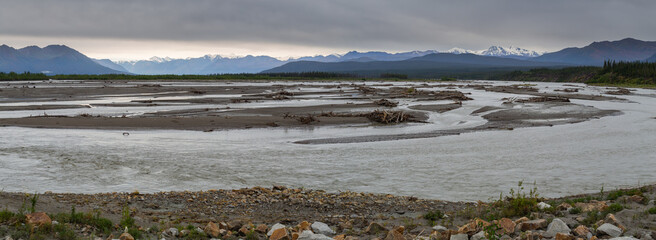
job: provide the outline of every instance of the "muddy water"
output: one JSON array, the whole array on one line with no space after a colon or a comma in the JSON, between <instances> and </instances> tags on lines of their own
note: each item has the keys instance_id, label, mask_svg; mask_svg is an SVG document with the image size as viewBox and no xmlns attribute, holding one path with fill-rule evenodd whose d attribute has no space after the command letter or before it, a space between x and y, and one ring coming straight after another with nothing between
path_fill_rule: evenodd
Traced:
<instances>
[{"instance_id":1,"label":"muddy water","mask_svg":"<svg viewBox=\"0 0 656 240\"><path fill-rule=\"evenodd\" d=\"M462 108L440 114L432 113L429 124L413 124L394 126L346 126L288 129L253 129L210 132L164 130L148 131L131 131L128 137L121 131L99 130L46 129L8 127L0 128L0 189L7 191L44 192L83 192L197 190L282 185L337 191L346 190L385 193L451 200L485 200L498 197L500 192L506 192L520 180L537 185L539 192L546 196L559 196L584 192L597 192L603 185L606 190L617 187L656 182L656 151L652 148L656 138L656 91L640 89L639 95L621 96L631 101L595 101L573 100L573 102L603 109L621 110L623 114L575 124L517 129L510 131L486 131L434 138L362 143L303 145L292 142L308 139L418 132L483 124L486 120L469 114L483 105L501 105L501 98L509 95L464 89L475 100L464 103ZM564 86L551 83L538 85L543 92ZM582 92L600 94L604 88L586 87Z\"/></svg>"}]
</instances>

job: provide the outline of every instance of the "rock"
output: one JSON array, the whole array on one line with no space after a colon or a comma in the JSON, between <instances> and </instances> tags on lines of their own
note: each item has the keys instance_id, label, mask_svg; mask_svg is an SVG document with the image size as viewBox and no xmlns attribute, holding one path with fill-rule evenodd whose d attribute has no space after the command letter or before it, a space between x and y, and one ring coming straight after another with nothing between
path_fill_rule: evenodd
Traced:
<instances>
[{"instance_id":1,"label":"rock","mask_svg":"<svg viewBox=\"0 0 656 240\"><path fill-rule=\"evenodd\" d=\"M604 220L605 223L609 223L614 225L618 227L623 231L626 231L626 229L619 221L615 216L614 214L610 213L609 213Z\"/></svg>"},{"instance_id":2,"label":"rock","mask_svg":"<svg viewBox=\"0 0 656 240\"><path fill-rule=\"evenodd\" d=\"M306 230L311 230L311 224L309 222L305 221L302 222L297 225L298 232L302 232L301 233Z\"/></svg>"},{"instance_id":3,"label":"rock","mask_svg":"<svg viewBox=\"0 0 656 240\"><path fill-rule=\"evenodd\" d=\"M651 200L647 203L650 205L656 205L656 200Z\"/></svg>"},{"instance_id":4,"label":"rock","mask_svg":"<svg viewBox=\"0 0 656 240\"><path fill-rule=\"evenodd\" d=\"M576 203L575 206L579 208L581 208L582 212L587 212L595 210L600 212L605 210L609 207L608 206L606 203L606 201L599 201L593 200L588 203Z\"/></svg>"},{"instance_id":5,"label":"rock","mask_svg":"<svg viewBox=\"0 0 656 240\"><path fill-rule=\"evenodd\" d=\"M583 225L580 225L574 229L574 232L576 236L582 236L580 237L586 236L587 238L587 234L590 233L590 229Z\"/></svg>"},{"instance_id":6,"label":"rock","mask_svg":"<svg viewBox=\"0 0 656 240\"><path fill-rule=\"evenodd\" d=\"M652 234L649 232L645 232L640 239L641 240L653 240Z\"/></svg>"},{"instance_id":7,"label":"rock","mask_svg":"<svg viewBox=\"0 0 656 240\"><path fill-rule=\"evenodd\" d=\"M542 219L539 219L535 220L531 220L523 222L521 224L520 230L523 231L534 230L541 229L547 226L547 224L546 220Z\"/></svg>"},{"instance_id":8,"label":"rock","mask_svg":"<svg viewBox=\"0 0 656 240\"><path fill-rule=\"evenodd\" d=\"M10 236L7 236L3 239L6 240L12 240L14 239Z\"/></svg>"},{"instance_id":9,"label":"rock","mask_svg":"<svg viewBox=\"0 0 656 240\"><path fill-rule=\"evenodd\" d=\"M469 240L468 235L464 233L459 233L461 234L457 234L451 235L451 236L449 240Z\"/></svg>"},{"instance_id":10,"label":"rock","mask_svg":"<svg viewBox=\"0 0 656 240\"><path fill-rule=\"evenodd\" d=\"M557 209L561 211L564 211L569 209L573 207L570 204L566 203L561 203L558 207L557 205Z\"/></svg>"},{"instance_id":11,"label":"rock","mask_svg":"<svg viewBox=\"0 0 656 240\"><path fill-rule=\"evenodd\" d=\"M369 226L364 230L364 234L365 233L372 235L378 234L379 232L386 231L387 229L378 223L374 222L373 222L369 224Z\"/></svg>"},{"instance_id":12,"label":"rock","mask_svg":"<svg viewBox=\"0 0 656 240\"><path fill-rule=\"evenodd\" d=\"M645 201L645 197L638 195L634 195L630 197L629 196L629 200L637 203L641 203L641 204Z\"/></svg>"},{"instance_id":13,"label":"rock","mask_svg":"<svg viewBox=\"0 0 656 240\"><path fill-rule=\"evenodd\" d=\"M432 229L439 232L445 231L449 230L445 227L440 225L437 225L432 228Z\"/></svg>"},{"instance_id":14,"label":"rock","mask_svg":"<svg viewBox=\"0 0 656 240\"><path fill-rule=\"evenodd\" d=\"M219 229L221 229L230 230L230 229L227 223L223 222L219 222L218 225Z\"/></svg>"},{"instance_id":15,"label":"rock","mask_svg":"<svg viewBox=\"0 0 656 240\"><path fill-rule=\"evenodd\" d=\"M638 239L631 237L616 237L614 238L609 239L611 240L638 240Z\"/></svg>"},{"instance_id":16,"label":"rock","mask_svg":"<svg viewBox=\"0 0 656 240\"><path fill-rule=\"evenodd\" d=\"M622 234L622 230L618 227L608 223L604 223L604 224L598 227L597 230L597 235L602 234L608 235L615 238L620 236Z\"/></svg>"},{"instance_id":17,"label":"rock","mask_svg":"<svg viewBox=\"0 0 656 240\"><path fill-rule=\"evenodd\" d=\"M335 231L331 229L328 225L322 222L314 222L311 226L312 229L314 233L316 233L326 235L334 235L335 233Z\"/></svg>"},{"instance_id":18,"label":"rock","mask_svg":"<svg viewBox=\"0 0 656 240\"><path fill-rule=\"evenodd\" d=\"M526 217L522 217L514 221L515 223L515 224L519 225L524 222L529 221L530 219Z\"/></svg>"},{"instance_id":19,"label":"rock","mask_svg":"<svg viewBox=\"0 0 656 240\"><path fill-rule=\"evenodd\" d=\"M504 234L508 234L516 232L515 231L516 224L511 219L505 218L503 218L498 221L498 224L501 229L502 229Z\"/></svg>"},{"instance_id":20,"label":"rock","mask_svg":"<svg viewBox=\"0 0 656 240\"><path fill-rule=\"evenodd\" d=\"M242 235L247 235L250 231L250 229L245 225L243 226L239 229L239 233L244 234Z\"/></svg>"},{"instance_id":21,"label":"rock","mask_svg":"<svg viewBox=\"0 0 656 240\"><path fill-rule=\"evenodd\" d=\"M462 226L458 229L458 233L474 234L475 233L481 230L481 226L483 227L490 226L490 223L481 219L477 218L477 219L470 221L469 223Z\"/></svg>"},{"instance_id":22,"label":"rock","mask_svg":"<svg viewBox=\"0 0 656 240\"><path fill-rule=\"evenodd\" d=\"M550 238L555 237L557 233L563 233L568 234L572 231L571 230L567 225L567 224L560 219L555 217L549 225L546 232L542 235L548 238Z\"/></svg>"},{"instance_id":23,"label":"rock","mask_svg":"<svg viewBox=\"0 0 656 240\"><path fill-rule=\"evenodd\" d=\"M259 224L255 229L255 231L262 233L267 233L268 227L267 225L263 224Z\"/></svg>"},{"instance_id":24,"label":"rock","mask_svg":"<svg viewBox=\"0 0 656 240\"><path fill-rule=\"evenodd\" d=\"M192 231L185 229L180 231L181 236L186 236Z\"/></svg>"},{"instance_id":25,"label":"rock","mask_svg":"<svg viewBox=\"0 0 656 240\"><path fill-rule=\"evenodd\" d=\"M278 223L277 223L272 226L267 234L267 236L271 236L275 230L282 228L285 228L286 226L282 224Z\"/></svg>"},{"instance_id":26,"label":"rock","mask_svg":"<svg viewBox=\"0 0 656 240\"><path fill-rule=\"evenodd\" d=\"M405 240L404 235L403 237L404 228L405 227L401 226L393 230L390 230L387 234L384 240Z\"/></svg>"},{"instance_id":27,"label":"rock","mask_svg":"<svg viewBox=\"0 0 656 240\"><path fill-rule=\"evenodd\" d=\"M471 237L471 240L482 240L486 239L485 232L483 231L481 231L475 234Z\"/></svg>"},{"instance_id":28,"label":"rock","mask_svg":"<svg viewBox=\"0 0 656 240\"><path fill-rule=\"evenodd\" d=\"M500 240L512 240L512 238L511 237L507 235L504 235L500 237Z\"/></svg>"},{"instance_id":29,"label":"rock","mask_svg":"<svg viewBox=\"0 0 656 240\"><path fill-rule=\"evenodd\" d=\"M333 239L329 237L322 234L314 234L312 231L308 230L304 230L299 236L297 240L333 240Z\"/></svg>"},{"instance_id":30,"label":"rock","mask_svg":"<svg viewBox=\"0 0 656 240\"><path fill-rule=\"evenodd\" d=\"M26 215L26 219L27 223L33 226L37 226L48 225L52 224L52 220L51 219L46 213L42 212L36 212L34 213L28 214Z\"/></svg>"},{"instance_id":31,"label":"rock","mask_svg":"<svg viewBox=\"0 0 656 240\"><path fill-rule=\"evenodd\" d=\"M333 236L333 240L345 240L346 236L343 234L339 235L338 235L334 237Z\"/></svg>"},{"instance_id":32,"label":"rock","mask_svg":"<svg viewBox=\"0 0 656 240\"><path fill-rule=\"evenodd\" d=\"M278 228L274 230L272 230L271 234L269 238L271 240L290 240L289 235L285 227L283 226L282 228ZM271 228L273 229L273 227Z\"/></svg>"},{"instance_id":33,"label":"rock","mask_svg":"<svg viewBox=\"0 0 656 240\"><path fill-rule=\"evenodd\" d=\"M575 237L569 234L561 233L557 233L555 239L556 240L575 240Z\"/></svg>"},{"instance_id":34,"label":"rock","mask_svg":"<svg viewBox=\"0 0 656 240\"><path fill-rule=\"evenodd\" d=\"M128 233L124 233L119 236L119 240L135 240L133 239L135 238Z\"/></svg>"},{"instance_id":35,"label":"rock","mask_svg":"<svg viewBox=\"0 0 656 240\"><path fill-rule=\"evenodd\" d=\"M544 202L539 202L537 205L537 207L541 210L549 208L551 208L551 205L548 204Z\"/></svg>"},{"instance_id":36,"label":"rock","mask_svg":"<svg viewBox=\"0 0 656 240\"><path fill-rule=\"evenodd\" d=\"M213 222L209 222L206 226L204 230L204 232L208 234L208 235L212 237L217 238L221 235L218 234L220 233L219 230L220 230L218 226L214 223ZM177 232L177 229L176 230Z\"/></svg>"},{"instance_id":37,"label":"rock","mask_svg":"<svg viewBox=\"0 0 656 240\"><path fill-rule=\"evenodd\" d=\"M344 239L347 240L359 240L359 238L354 236L348 236Z\"/></svg>"}]
</instances>

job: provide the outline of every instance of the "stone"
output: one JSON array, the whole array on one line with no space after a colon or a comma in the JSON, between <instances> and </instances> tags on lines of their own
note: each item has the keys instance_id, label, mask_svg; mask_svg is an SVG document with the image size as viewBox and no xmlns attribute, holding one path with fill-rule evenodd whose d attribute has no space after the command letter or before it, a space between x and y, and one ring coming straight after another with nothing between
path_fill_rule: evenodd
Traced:
<instances>
[{"instance_id":1,"label":"stone","mask_svg":"<svg viewBox=\"0 0 656 240\"><path fill-rule=\"evenodd\" d=\"M508 234L516 232L515 231L516 223L511 220L512 219L507 218L503 218L498 221L498 224L501 229L502 229L504 234Z\"/></svg>"},{"instance_id":2,"label":"stone","mask_svg":"<svg viewBox=\"0 0 656 240\"><path fill-rule=\"evenodd\" d=\"M539 202L537 205L538 208L542 210L544 209L551 208L551 205L548 204L544 202Z\"/></svg>"},{"instance_id":3,"label":"stone","mask_svg":"<svg viewBox=\"0 0 656 240\"><path fill-rule=\"evenodd\" d=\"M542 219L539 219L535 220L531 220L523 222L522 221L520 229L521 231L536 230L541 229L547 226L547 224L546 220Z\"/></svg>"},{"instance_id":4,"label":"stone","mask_svg":"<svg viewBox=\"0 0 656 240\"><path fill-rule=\"evenodd\" d=\"M569 234L561 233L557 233L555 239L556 240L575 240L575 237Z\"/></svg>"},{"instance_id":5,"label":"stone","mask_svg":"<svg viewBox=\"0 0 656 240\"><path fill-rule=\"evenodd\" d=\"M219 222L218 225L219 229L221 229L230 230L230 229L227 223L223 222Z\"/></svg>"},{"instance_id":6,"label":"stone","mask_svg":"<svg viewBox=\"0 0 656 240\"><path fill-rule=\"evenodd\" d=\"M586 236L587 238L587 234L590 233L590 229L583 225L578 225L574 230L575 235L578 236Z\"/></svg>"},{"instance_id":7,"label":"stone","mask_svg":"<svg viewBox=\"0 0 656 240\"><path fill-rule=\"evenodd\" d=\"M600 211L600 212L606 210L608 207L606 201L599 201L593 200L588 203L576 203L575 206L579 208L584 212L595 211L593 210Z\"/></svg>"},{"instance_id":8,"label":"stone","mask_svg":"<svg viewBox=\"0 0 656 240\"><path fill-rule=\"evenodd\" d=\"M571 230L567 225L567 224L560 219L556 218L552 220L552 221L548 226L547 231L542 235L548 238L550 238L555 237L557 233L563 233L568 234L572 231Z\"/></svg>"},{"instance_id":9,"label":"stone","mask_svg":"<svg viewBox=\"0 0 656 240\"><path fill-rule=\"evenodd\" d=\"M26 219L27 223L32 225L33 226L37 226L48 225L52 224L52 220L51 219L46 213L42 212L37 212L29 214L26 215Z\"/></svg>"},{"instance_id":10,"label":"stone","mask_svg":"<svg viewBox=\"0 0 656 240\"><path fill-rule=\"evenodd\" d=\"M484 240L486 239L485 232L483 231L481 231L475 234L471 237L471 240Z\"/></svg>"},{"instance_id":11,"label":"stone","mask_svg":"<svg viewBox=\"0 0 656 240\"><path fill-rule=\"evenodd\" d=\"M639 239L642 240L653 240L652 234L649 232L645 232L641 235L643 236Z\"/></svg>"},{"instance_id":12,"label":"stone","mask_svg":"<svg viewBox=\"0 0 656 240\"><path fill-rule=\"evenodd\" d=\"M449 230L445 227L440 225L437 225L432 228L432 229L439 232L445 231Z\"/></svg>"},{"instance_id":13,"label":"stone","mask_svg":"<svg viewBox=\"0 0 656 240\"><path fill-rule=\"evenodd\" d=\"M299 236L297 240L333 240L333 239L329 237L322 234L316 234L309 230L304 230Z\"/></svg>"},{"instance_id":14,"label":"stone","mask_svg":"<svg viewBox=\"0 0 656 240\"><path fill-rule=\"evenodd\" d=\"M500 240L512 240L512 238L511 237L507 235L504 235L500 237Z\"/></svg>"},{"instance_id":15,"label":"stone","mask_svg":"<svg viewBox=\"0 0 656 240\"><path fill-rule=\"evenodd\" d=\"M335 231L331 229L328 225L322 222L314 222L311 226L313 232L316 233L326 235L334 235L335 233Z\"/></svg>"},{"instance_id":16,"label":"stone","mask_svg":"<svg viewBox=\"0 0 656 240\"><path fill-rule=\"evenodd\" d=\"M626 231L626 229L615 216L615 215L611 213L609 214L608 214L604 220L605 223L609 223L614 225L618 227L624 231Z\"/></svg>"},{"instance_id":17,"label":"stone","mask_svg":"<svg viewBox=\"0 0 656 240\"><path fill-rule=\"evenodd\" d=\"M624 236L626 237L618 237L612 238L609 240L639 240L637 239L632 237L628 237Z\"/></svg>"},{"instance_id":18,"label":"stone","mask_svg":"<svg viewBox=\"0 0 656 240\"><path fill-rule=\"evenodd\" d=\"M492 225L490 223L481 219L477 218L462 226L458 229L458 233L474 234L482 229L480 228Z\"/></svg>"},{"instance_id":19,"label":"stone","mask_svg":"<svg viewBox=\"0 0 656 240\"><path fill-rule=\"evenodd\" d=\"M283 228L278 228L274 230L271 231L273 231L269 238L271 240L289 240L290 238L288 233L285 227L281 227Z\"/></svg>"},{"instance_id":20,"label":"stone","mask_svg":"<svg viewBox=\"0 0 656 240\"><path fill-rule=\"evenodd\" d=\"M515 224L519 225L524 222L529 221L530 219L526 217L522 217L514 221L515 223Z\"/></svg>"},{"instance_id":21,"label":"stone","mask_svg":"<svg viewBox=\"0 0 656 240\"><path fill-rule=\"evenodd\" d=\"M190 234L191 231L186 229L180 231L181 236L188 236L186 235Z\"/></svg>"},{"instance_id":22,"label":"stone","mask_svg":"<svg viewBox=\"0 0 656 240\"><path fill-rule=\"evenodd\" d=\"M262 233L267 233L268 227L266 224L259 224L255 229L255 231Z\"/></svg>"},{"instance_id":23,"label":"stone","mask_svg":"<svg viewBox=\"0 0 656 240\"><path fill-rule=\"evenodd\" d=\"M630 197L629 196L629 200L634 202L637 203L643 203L645 201L645 197L638 195L634 195Z\"/></svg>"},{"instance_id":24,"label":"stone","mask_svg":"<svg viewBox=\"0 0 656 240\"><path fill-rule=\"evenodd\" d=\"M573 207L570 204L566 203L561 203L561 204L557 206L557 209L561 211L564 211L569 209Z\"/></svg>"},{"instance_id":25,"label":"stone","mask_svg":"<svg viewBox=\"0 0 656 240\"><path fill-rule=\"evenodd\" d=\"M403 235L404 227L401 226L401 227L389 231L386 236L384 240L406 240Z\"/></svg>"},{"instance_id":26,"label":"stone","mask_svg":"<svg viewBox=\"0 0 656 240\"><path fill-rule=\"evenodd\" d=\"M347 240L359 240L359 238L354 236L348 236L344 239Z\"/></svg>"},{"instance_id":27,"label":"stone","mask_svg":"<svg viewBox=\"0 0 656 240\"><path fill-rule=\"evenodd\" d=\"M618 227L609 223L605 223L603 224L597 228L597 235L602 234L608 235L614 238L619 237L622 233L623 231Z\"/></svg>"},{"instance_id":28,"label":"stone","mask_svg":"<svg viewBox=\"0 0 656 240\"><path fill-rule=\"evenodd\" d=\"M249 228L246 225L244 226L243 226L239 229L239 233L244 234L242 235L246 235L250 232Z\"/></svg>"},{"instance_id":29,"label":"stone","mask_svg":"<svg viewBox=\"0 0 656 240\"><path fill-rule=\"evenodd\" d=\"M449 240L469 240L468 235L464 233L459 233L461 234L457 234L451 235L451 236Z\"/></svg>"},{"instance_id":30,"label":"stone","mask_svg":"<svg viewBox=\"0 0 656 240\"><path fill-rule=\"evenodd\" d=\"M297 225L298 232L302 232L306 230L311 230L311 224L309 222L305 221L302 222Z\"/></svg>"},{"instance_id":31,"label":"stone","mask_svg":"<svg viewBox=\"0 0 656 240\"><path fill-rule=\"evenodd\" d=\"M373 222L369 224L369 226L363 232L371 235L379 234L378 233L383 231L387 231L387 229L378 223L374 222Z\"/></svg>"},{"instance_id":32,"label":"stone","mask_svg":"<svg viewBox=\"0 0 656 240\"><path fill-rule=\"evenodd\" d=\"M282 228L285 228L286 226L282 224L278 223L277 223L272 226L267 234L267 236L271 236L275 230Z\"/></svg>"},{"instance_id":33,"label":"stone","mask_svg":"<svg viewBox=\"0 0 656 240\"><path fill-rule=\"evenodd\" d=\"M208 234L208 235L212 237L217 238L221 235L219 235L219 230L220 230L218 226L214 223L213 222L209 222L206 226L204 230L204 232ZM176 230L177 232L177 229Z\"/></svg>"},{"instance_id":34,"label":"stone","mask_svg":"<svg viewBox=\"0 0 656 240\"><path fill-rule=\"evenodd\" d=\"M338 235L334 237L333 236L333 240L345 240L346 236L343 234L339 235Z\"/></svg>"},{"instance_id":35,"label":"stone","mask_svg":"<svg viewBox=\"0 0 656 240\"><path fill-rule=\"evenodd\" d=\"M119 236L119 240L134 240L134 237L132 236L128 233L123 233Z\"/></svg>"}]
</instances>

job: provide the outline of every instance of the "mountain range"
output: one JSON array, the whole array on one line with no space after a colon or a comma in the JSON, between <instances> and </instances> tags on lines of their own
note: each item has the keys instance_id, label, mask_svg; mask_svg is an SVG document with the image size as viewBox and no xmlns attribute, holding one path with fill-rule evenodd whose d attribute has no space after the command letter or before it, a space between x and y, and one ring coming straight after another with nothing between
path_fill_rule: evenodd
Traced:
<instances>
[{"instance_id":1,"label":"mountain range","mask_svg":"<svg viewBox=\"0 0 656 240\"><path fill-rule=\"evenodd\" d=\"M197 58L177 59L153 57L147 60L114 62L108 59L91 59L79 52L64 45L51 45L44 48L33 46L17 49L4 45L0 46L0 72L40 72L50 74L106 74L110 73L137 74L201 74L278 72L285 71L296 72L319 71L331 71L361 73L398 72L443 72L449 69L468 72L474 71L537 67L550 67L588 65L601 66L605 60L628 61L656 61L656 43L629 38L617 41L608 41L596 42L581 48L573 47L550 53L543 53L515 47L507 47L493 46L487 49L477 51L456 48L443 52L433 50L392 53L377 51L363 52L353 51L341 54L311 56L282 60L267 56L224 57L217 55L208 55Z\"/></svg>"},{"instance_id":2,"label":"mountain range","mask_svg":"<svg viewBox=\"0 0 656 240\"><path fill-rule=\"evenodd\" d=\"M28 72L52 74L105 74L126 73L102 66L93 60L73 49L63 45L52 45L42 48L35 46L29 46L24 48L18 49L13 48L6 45L0 45L0 72Z\"/></svg>"}]
</instances>

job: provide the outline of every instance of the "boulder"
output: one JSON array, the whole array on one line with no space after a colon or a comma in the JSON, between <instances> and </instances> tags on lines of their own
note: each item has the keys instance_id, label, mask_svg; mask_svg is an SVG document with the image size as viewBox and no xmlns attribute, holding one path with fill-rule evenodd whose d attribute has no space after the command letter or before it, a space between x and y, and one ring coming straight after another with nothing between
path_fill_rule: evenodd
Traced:
<instances>
[{"instance_id":1,"label":"boulder","mask_svg":"<svg viewBox=\"0 0 656 240\"><path fill-rule=\"evenodd\" d=\"M331 229L328 225L322 222L314 222L311 226L313 232L316 233L326 235L334 235L335 233L335 231Z\"/></svg>"},{"instance_id":2,"label":"boulder","mask_svg":"<svg viewBox=\"0 0 656 240\"><path fill-rule=\"evenodd\" d=\"M255 231L262 233L267 233L268 227L266 224L260 224L256 227Z\"/></svg>"},{"instance_id":3,"label":"boulder","mask_svg":"<svg viewBox=\"0 0 656 240\"><path fill-rule=\"evenodd\" d=\"M461 234L457 234L451 235L451 236L449 240L469 240L468 235L464 233L459 233Z\"/></svg>"},{"instance_id":4,"label":"boulder","mask_svg":"<svg viewBox=\"0 0 656 240\"><path fill-rule=\"evenodd\" d=\"M515 223L515 224L519 225L524 222L529 221L530 219L526 217L522 217L514 221Z\"/></svg>"},{"instance_id":5,"label":"boulder","mask_svg":"<svg viewBox=\"0 0 656 240\"><path fill-rule=\"evenodd\" d=\"M119 240L135 240L133 236L132 236L128 233L123 233L119 236Z\"/></svg>"},{"instance_id":6,"label":"boulder","mask_svg":"<svg viewBox=\"0 0 656 240\"><path fill-rule=\"evenodd\" d=\"M575 240L575 237L569 234L561 233L557 233L555 239L556 240Z\"/></svg>"},{"instance_id":7,"label":"boulder","mask_svg":"<svg viewBox=\"0 0 656 240\"><path fill-rule=\"evenodd\" d=\"M550 238L555 237L557 233L563 233L568 234L572 231L571 230L567 225L567 224L560 219L559 218L555 218L548 226L547 231L542 235L548 238Z\"/></svg>"},{"instance_id":8,"label":"boulder","mask_svg":"<svg viewBox=\"0 0 656 240\"><path fill-rule=\"evenodd\" d=\"M519 225L521 226L520 229L522 231L534 230L541 229L547 226L547 224L546 220L542 219L538 219L536 220L531 220L523 222Z\"/></svg>"},{"instance_id":9,"label":"boulder","mask_svg":"<svg viewBox=\"0 0 656 240\"><path fill-rule=\"evenodd\" d=\"M511 219L505 218L503 218L498 221L498 224L501 229L502 229L504 234L507 234L514 233L516 225Z\"/></svg>"},{"instance_id":10,"label":"boulder","mask_svg":"<svg viewBox=\"0 0 656 240\"><path fill-rule=\"evenodd\" d=\"M173 237L177 237L179 234L179 232L177 228L170 228L165 232L169 233L167 234Z\"/></svg>"},{"instance_id":11,"label":"boulder","mask_svg":"<svg viewBox=\"0 0 656 240\"><path fill-rule=\"evenodd\" d=\"M217 238L221 235L219 235L219 230L220 230L218 226L214 223L213 222L209 222L206 226L204 230L204 232L208 234L208 235L212 237ZM177 229L176 230L177 232Z\"/></svg>"},{"instance_id":12,"label":"boulder","mask_svg":"<svg viewBox=\"0 0 656 240\"><path fill-rule=\"evenodd\" d=\"M282 227L284 228L279 228L274 230L269 238L271 240L289 240L290 238L289 234L286 229L286 228Z\"/></svg>"},{"instance_id":13,"label":"boulder","mask_svg":"<svg viewBox=\"0 0 656 240\"><path fill-rule=\"evenodd\" d=\"M471 240L484 240L486 239L485 232L483 231L481 231L475 234L471 237Z\"/></svg>"},{"instance_id":14,"label":"boulder","mask_svg":"<svg viewBox=\"0 0 656 240\"><path fill-rule=\"evenodd\" d=\"M614 238L609 239L611 240L638 240L638 239L631 237L616 237Z\"/></svg>"},{"instance_id":15,"label":"boulder","mask_svg":"<svg viewBox=\"0 0 656 240\"><path fill-rule=\"evenodd\" d=\"M609 223L605 223L603 224L597 228L597 235L603 234L608 235L615 238L619 237L623 232L620 228L616 226Z\"/></svg>"},{"instance_id":16,"label":"boulder","mask_svg":"<svg viewBox=\"0 0 656 240\"><path fill-rule=\"evenodd\" d=\"M333 236L333 240L345 240L346 236L343 234L339 235L338 235L334 237Z\"/></svg>"},{"instance_id":17,"label":"boulder","mask_svg":"<svg viewBox=\"0 0 656 240\"><path fill-rule=\"evenodd\" d=\"M440 225L437 225L432 228L432 229L439 232L445 231L449 230L445 227Z\"/></svg>"},{"instance_id":18,"label":"boulder","mask_svg":"<svg viewBox=\"0 0 656 240\"><path fill-rule=\"evenodd\" d=\"M574 230L575 235L578 236L582 237L586 236L586 238L589 232L590 234L590 229L583 225L578 225Z\"/></svg>"},{"instance_id":19,"label":"boulder","mask_svg":"<svg viewBox=\"0 0 656 240\"><path fill-rule=\"evenodd\" d=\"M624 231L626 231L626 229L615 216L615 215L611 213L606 216L604 220L605 223L609 223L614 225L618 227Z\"/></svg>"},{"instance_id":20,"label":"boulder","mask_svg":"<svg viewBox=\"0 0 656 240\"><path fill-rule=\"evenodd\" d=\"M267 234L267 236L271 236L275 230L283 228L287 227L286 226L282 224L278 223L277 223L273 225Z\"/></svg>"},{"instance_id":21,"label":"boulder","mask_svg":"<svg viewBox=\"0 0 656 240\"><path fill-rule=\"evenodd\" d=\"M42 212L34 212L36 213L27 214L26 217L26 222L31 225L33 226L37 226L48 225L52 224L52 220L51 219L46 213Z\"/></svg>"},{"instance_id":22,"label":"boulder","mask_svg":"<svg viewBox=\"0 0 656 240\"><path fill-rule=\"evenodd\" d=\"M333 239L329 237L322 234L316 234L309 230L304 230L299 236L297 240L333 240Z\"/></svg>"},{"instance_id":23,"label":"boulder","mask_svg":"<svg viewBox=\"0 0 656 240\"><path fill-rule=\"evenodd\" d=\"M538 209L542 210L544 209L551 208L551 205L548 204L544 202L539 202L537 205Z\"/></svg>"},{"instance_id":24,"label":"boulder","mask_svg":"<svg viewBox=\"0 0 656 240\"><path fill-rule=\"evenodd\" d=\"M630 197L629 196L629 200L634 202L637 203L641 203L641 204L645 201L645 197L638 195L634 195Z\"/></svg>"},{"instance_id":25,"label":"boulder","mask_svg":"<svg viewBox=\"0 0 656 240\"><path fill-rule=\"evenodd\" d=\"M484 227L492 225L488 222L481 219L477 218L462 226L458 229L458 233L463 233L470 234L468 235L474 234L481 230L481 226Z\"/></svg>"},{"instance_id":26,"label":"boulder","mask_svg":"<svg viewBox=\"0 0 656 240\"><path fill-rule=\"evenodd\" d=\"M404 236L403 237L404 228L405 227L401 226L389 231L386 236L384 240L406 240Z\"/></svg>"},{"instance_id":27,"label":"boulder","mask_svg":"<svg viewBox=\"0 0 656 240\"><path fill-rule=\"evenodd\" d=\"M303 231L307 230L311 230L311 224L308 222L306 221L302 221L304 222L299 223L297 226L298 231L302 233Z\"/></svg>"}]
</instances>

